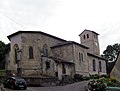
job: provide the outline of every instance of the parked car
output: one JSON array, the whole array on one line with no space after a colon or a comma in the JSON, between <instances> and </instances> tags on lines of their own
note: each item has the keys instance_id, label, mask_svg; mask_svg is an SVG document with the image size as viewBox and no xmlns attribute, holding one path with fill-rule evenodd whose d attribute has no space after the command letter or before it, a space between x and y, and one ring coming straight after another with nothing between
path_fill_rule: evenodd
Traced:
<instances>
[{"instance_id":1,"label":"parked car","mask_svg":"<svg viewBox=\"0 0 120 91\"><path fill-rule=\"evenodd\" d=\"M23 78L19 77L11 77L7 78L4 82L3 85L5 88L16 89L25 89L23 90L27 89L27 84L25 80Z\"/></svg>"}]
</instances>

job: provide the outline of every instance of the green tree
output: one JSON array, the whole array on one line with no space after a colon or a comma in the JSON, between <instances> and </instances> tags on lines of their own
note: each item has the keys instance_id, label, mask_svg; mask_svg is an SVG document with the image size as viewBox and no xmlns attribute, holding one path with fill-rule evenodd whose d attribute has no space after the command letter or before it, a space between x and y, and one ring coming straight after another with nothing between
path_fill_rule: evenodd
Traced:
<instances>
[{"instance_id":1,"label":"green tree","mask_svg":"<svg viewBox=\"0 0 120 91\"><path fill-rule=\"evenodd\" d=\"M5 43L1 41L0 42L0 62L2 62L5 58Z\"/></svg>"},{"instance_id":2,"label":"green tree","mask_svg":"<svg viewBox=\"0 0 120 91\"><path fill-rule=\"evenodd\" d=\"M117 43L113 45L108 45L106 49L106 50L103 51L102 58L103 56L106 60L107 58L107 69L108 75L110 73L115 63L117 56L120 51L120 44Z\"/></svg>"},{"instance_id":3,"label":"green tree","mask_svg":"<svg viewBox=\"0 0 120 91\"><path fill-rule=\"evenodd\" d=\"M120 50L120 44L116 44L112 45L108 45L106 49L106 50L103 51L103 55L102 56L107 59L107 60L111 62L116 60L118 54Z\"/></svg>"},{"instance_id":4,"label":"green tree","mask_svg":"<svg viewBox=\"0 0 120 91\"><path fill-rule=\"evenodd\" d=\"M0 69L4 69L5 67L5 58L7 53L9 53L10 48L10 44L5 44L4 42L0 41Z\"/></svg>"}]
</instances>

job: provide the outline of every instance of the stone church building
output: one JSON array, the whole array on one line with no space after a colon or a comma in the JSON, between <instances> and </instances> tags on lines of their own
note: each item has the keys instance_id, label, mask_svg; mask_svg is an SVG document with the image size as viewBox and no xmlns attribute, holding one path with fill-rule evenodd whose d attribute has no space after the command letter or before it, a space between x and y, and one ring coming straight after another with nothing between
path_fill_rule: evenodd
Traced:
<instances>
[{"instance_id":1,"label":"stone church building","mask_svg":"<svg viewBox=\"0 0 120 91\"><path fill-rule=\"evenodd\" d=\"M8 38L10 41L10 49L9 58L6 63L6 70L17 75L26 76L30 76L49 77L57 77L60 79L65 75L72 77L75 75L73 74L80 74L86 76L88 76L94 74L100 74L98 75L106 74L106 60L100 56L99 42L98 37L99 34L93 31L85 29L79 36L80 36L80 42L82 43L78 43L73 41L68 41L49 34L39 31L19 31L8 36Z\"/></svg>"}]
</instances>

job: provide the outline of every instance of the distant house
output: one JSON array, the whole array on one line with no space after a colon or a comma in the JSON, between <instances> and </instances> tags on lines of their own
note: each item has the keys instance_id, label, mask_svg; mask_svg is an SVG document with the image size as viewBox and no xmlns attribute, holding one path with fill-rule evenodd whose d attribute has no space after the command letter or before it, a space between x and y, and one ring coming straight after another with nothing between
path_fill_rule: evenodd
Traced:
<instances>
[{"instance_id":1,"label":"distant house","mask_svg":"<svg viewBox=\"0 0 120 91\"><path fill-rule=\"evenodd\" d=\"M111 79L112 78L114 78L119 81L120 81L120 66L119 68L120 64L120 53L119 53L114 66L110 74Z\"/></svg>"},{"instance_id":2,"label":"distant house","mask_svg":"<svg viewBox=\"0 0 120 91\"><path fill-rule=\"evenodd\" d=\"M9 61L5 63L7 63L6 69L8 73L9 72L13 73L17 75L26 76L30 76L49 77L58 77L60 80L65 75L72 77L75 75L73 74L80 74L85 76L89 76L91 74L98 74L103 75L101 74L106 74L106 61L100 55L99 43L98 36L99 34L93 31L89 30L85 30L79 35L81 40L81 44L73 41L68 41L49 34L39 31L19 31L8 36L8 38L10 41L11 46L9 56Z\"/></svg>"}]
</instances>

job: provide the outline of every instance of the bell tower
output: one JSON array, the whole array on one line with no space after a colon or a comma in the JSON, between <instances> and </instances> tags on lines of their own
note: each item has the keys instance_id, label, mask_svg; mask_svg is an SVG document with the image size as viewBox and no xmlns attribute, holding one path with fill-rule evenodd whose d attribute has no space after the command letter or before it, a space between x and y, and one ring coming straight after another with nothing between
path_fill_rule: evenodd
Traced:
<instances>
[{"instance_id":1,"label":"bell tower","mask_svg":"<svg viewBox=\"0 0 120 91\"><path fill-rule=\"evenodd\" d=\"M97 54L95 55L100 55L99 43L98 36L99 34L93 31L85 29L79 36L80 36L80 38L81 44L86 46L89 47L88 51L90 52L88 53Z\"/></svg>"}]
</instances>

